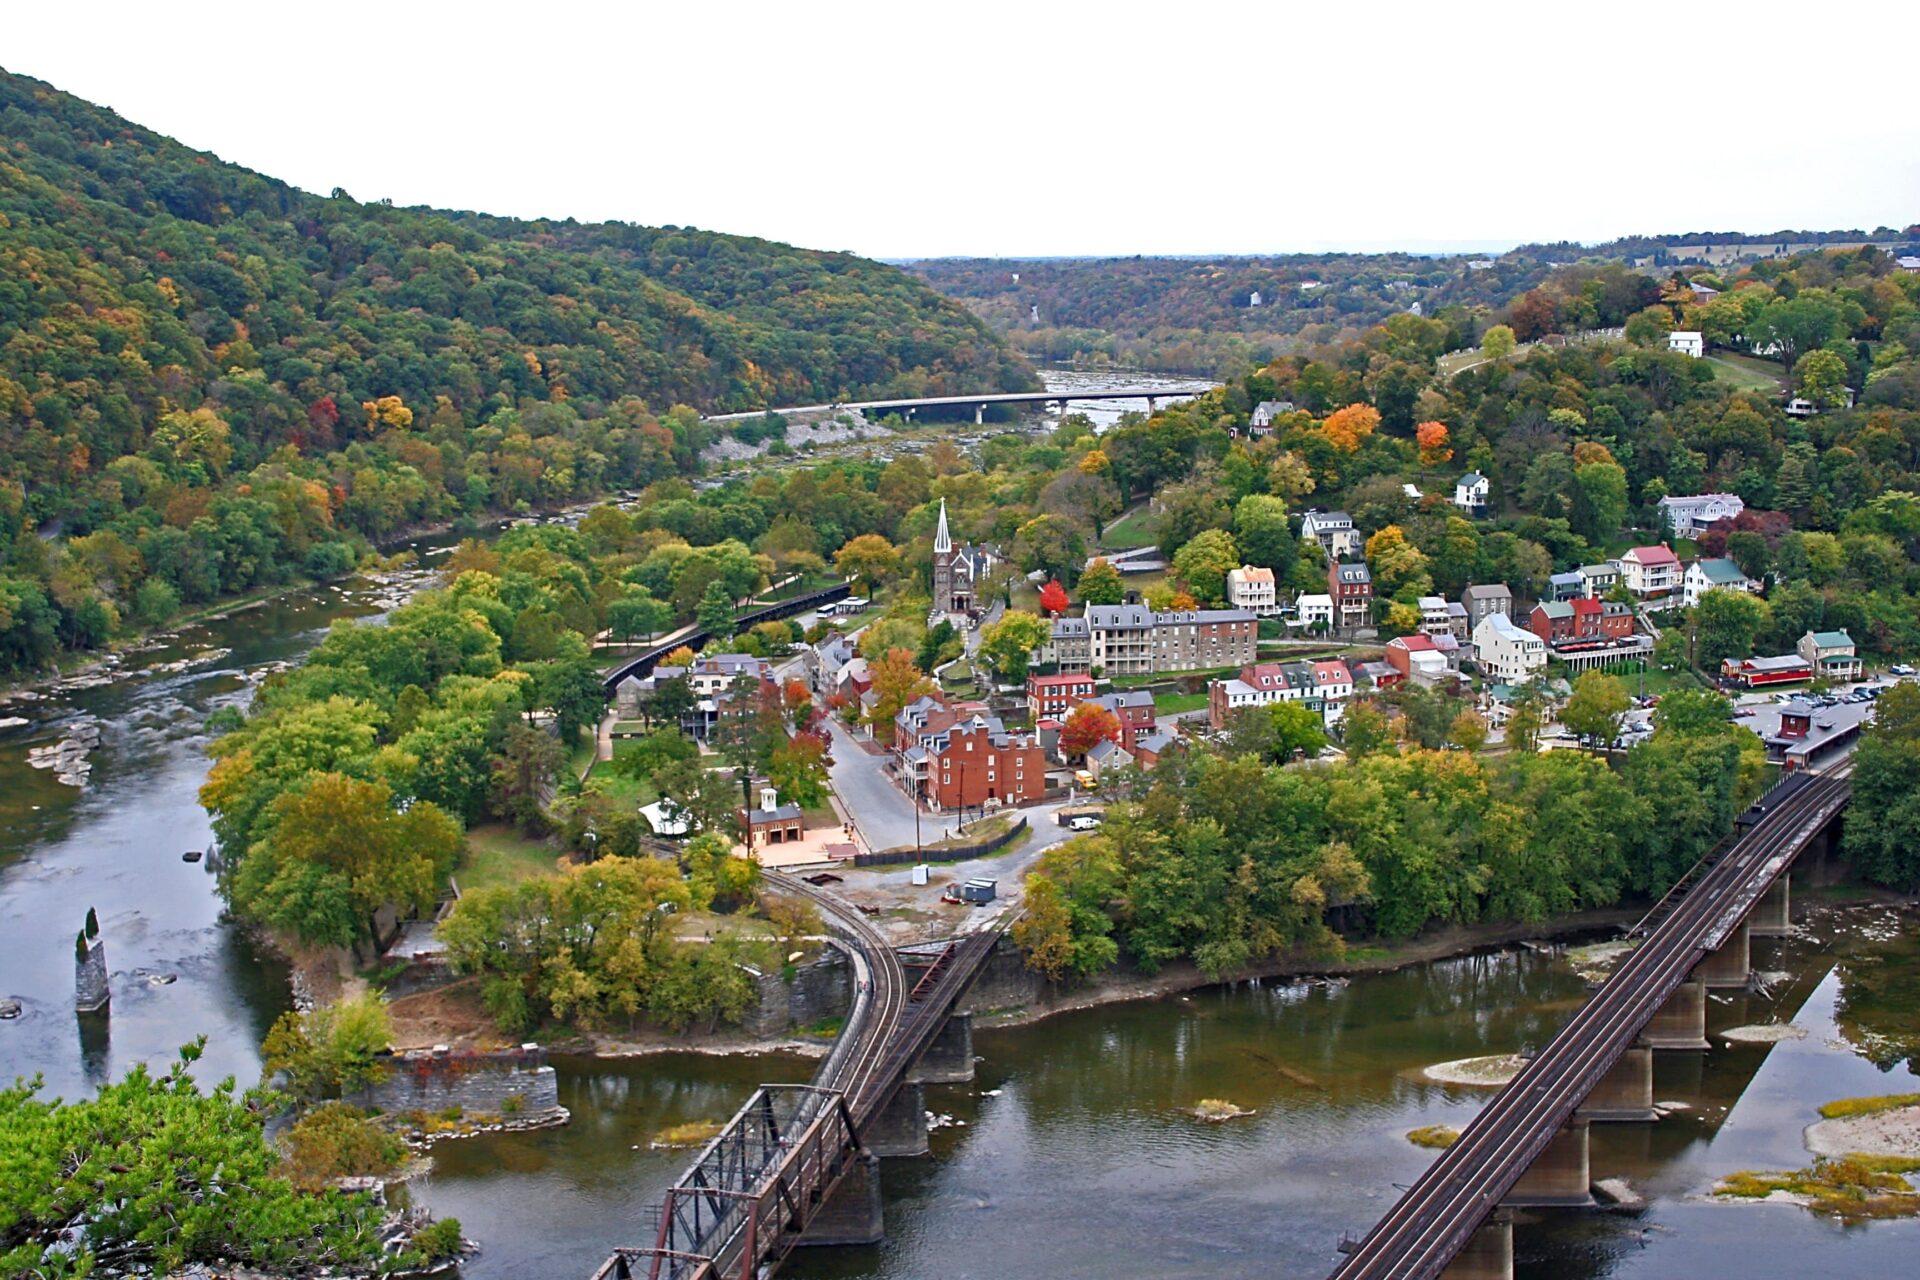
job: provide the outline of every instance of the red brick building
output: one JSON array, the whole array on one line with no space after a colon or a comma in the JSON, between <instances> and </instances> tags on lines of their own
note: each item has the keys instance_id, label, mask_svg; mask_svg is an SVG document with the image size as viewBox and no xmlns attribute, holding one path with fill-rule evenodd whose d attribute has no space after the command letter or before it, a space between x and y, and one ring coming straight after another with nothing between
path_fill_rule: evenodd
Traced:
<instances>
[{"instance_id":1,"label":"red brick building","mask_svg":"<svg viewBox=\"0 0 1920 1280\"><path fill-rule=\"evenodd\" d=\"M924 795L940 810L1026 804L1043 798L1047 763L1035 736L1006 731L992 718L978 715L963 724L953 726L926 748Z\"/></svg>"},{"instance_id":2,"label":"red brick building","mask_svg":"<svg viewBox=\"0 0 1920 1280\"><path fill-rule=\"evenodd\" d=\"M1091 675L1067 673L1054 675L1030 675L1027 684L1027 698L1030 722L1035 727L1043 720L1062 720L1074 705L1094 696L1096 687Z\"/></svg>"},{"instance_id":3,"label":"red brick building","mask_svg":"<svg viewBox=\"0 0 1920 1280\"><path fill-rule=\"evenodd\" d=\"M1131 754L1140 738L1154 734L1156 726L1153 695L1144 689L1106 694L1089 700L1111 711L1119 721L1122 731L1120 745Z\"/></svg>"},{"instance_id":4,"label":"red brick building","mask_svg":"<svg viewBox=\"0 0 1920 1280\"><path fill-rule=\"evenodd\" d=\"M896 718L893 748L896 752L905 752L917 745L926 745L956 724L988 711L986 704L978 702L949 703L943 695L924 695L906 706Z\"/></svg>"},{"instance_id":5,"label":"red brick building","mask_svg":"<svg viewBox=\"0 0 1920 1280\"><path fill-rule=\"evenodd\" d=\"M1630 607L1589 597L1580 597L1565 601L1543 602L1536 604L1529 618L1529 628L1553 649L1630 638L1634 633L1634 619Z\"/></svg>"},{"instance_id":6,"label":"red brick building","mask_svg":"<svg viewBox=\"0 0 1920 1280\"><path fill-rule=\"evenodd\" d=\"M1365 562L1343 563L1336 560L1328 564L1328 587L1333 605L1335 628L1352 629L1366 626L1370 622L1373 591L1369 569Z\"/></svg>"}]
</instances>

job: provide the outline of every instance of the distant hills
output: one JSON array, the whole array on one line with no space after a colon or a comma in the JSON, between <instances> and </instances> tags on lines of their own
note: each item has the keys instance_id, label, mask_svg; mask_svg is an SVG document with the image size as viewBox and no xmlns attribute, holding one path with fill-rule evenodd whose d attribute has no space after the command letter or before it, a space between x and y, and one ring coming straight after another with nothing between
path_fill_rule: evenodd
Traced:
<instances>
[{"instance_id":1,"label":"distant hills","mask_svg":"<svg viewBox=\"0 0 1920 1280\"><path fill-rule=\"evenodd\" d=\"M317 401L351 407L393 395L424 417L439 405L468 427L524 400L570 400L584 416L628 396L660 412L679 401L709 411L911 392L1027 389L1037 385L1028 366L979 320L899 269L861 258L706 231L504 218L317 196L198 151L29 77L0 73L0 479L48 456L86 450L94 467L139 448L163 408L231 407L230 424L243 440L269 447L303 429Z\"/></svg>"},{"instance_id":2,"label":"distant hills","mask_svg":"<svg viewBox=\"0 0 1920 1280\"><path fill-rule=\"evenodd\" d=\"M1756 259L1783 258L1815 249L1875 244L1897 252L1920 251L1920 225L1901 230L1783 231L1761 236L1734 232L1631 236L1592 246L1566 242L1523 245L1502 253L1437 255L1423 252L1332 253L1241 256L1009 259L924 259L906 266L943 293L965 303L1027 355L1041 361L1128 365L1227 376L1261 366L1277 354L1347 341L1396 312L1415 310L1432 317L1451 309L1500 309L1570 263L1623 264L1659 271L1685 265L1727 266Z\"/></svg>"}]
</instances>

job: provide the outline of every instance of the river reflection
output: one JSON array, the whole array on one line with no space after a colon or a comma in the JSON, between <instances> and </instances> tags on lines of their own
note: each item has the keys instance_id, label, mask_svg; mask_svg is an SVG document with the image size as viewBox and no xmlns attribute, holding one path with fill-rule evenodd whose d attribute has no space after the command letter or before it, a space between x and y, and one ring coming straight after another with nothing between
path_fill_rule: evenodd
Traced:
<instances>
[{"instance_id":1,"label":"river reflection","mask_svg":"<svg viewBox=\"0 0 1920 1280\"><path fill-rule=\"evenodd\" d=\"M1418 1069L1438 1061L1520 1049L1546 1039L1585 995L1583 983L1561 959L1517 951L1455 959L1340 985L1302 982L1248 985L1064 1015L1030 1028L977 1032L978 1079L968 1086L928 1087L928 1105L947 1122L931 1135L932 1157L882 1164L889 1240L877 1248L796 1252L787 1275L820 1278L1325 1276L1341 1233L1362 1233L1431 1158L1404 1138L1417 1125L1466 1123L1487 1095L1424 1082ZM1732 1169L1805 1164L1799 1133L1820 1101L1902 1087L1849 1048L1834 1020L1847 974L1878 964L1888 913L1822 913L1816 931L1788 942L1756 942L1756 966L1790 973L1768 996L1736 994L1712 1004L1712 1029L1791 1018L1809 1030L1805 1040L1658 1056L1657 1094L1690 1107L1657 1124L1595 1127L1594 1177L1622 1176L1655 1200L1643 1215L1557 1214L1524 1220L1516 1237L1520 1277L1709 1275L1736 1260L1743 1276L1905 1274L1920 1236L1911 1221L1842 1229L1791 1207L1709 1205L1692 1200ZM687 1157L645 1149L654 1132L685 1119L723 1119L759 1081L805 1078L809 1064L789 1059L671 1056L612 1064L562 1060L563 1099L577 1117L569 1129L442 1146L436 1172L412 1193L439 1212L456 1214L487 1246L469 1276L586 1275L617 1244L646 1243L659 1193ZM1219 1126L1197 1123L1183 1109L1206 1097L1225 1098L1257 1114Z\"/></svg>"},{"instance_id":2,"label":"river reflection","mask_svg":"<svg viewBox=\"0 0 1920 1280\"><path fill-rule=\"evenodd\" d=\"M110 683L7 704L4 713L30 723L0 731L0 995L22 1000L23 1016L0 1024L0 1081L42 1073L49 1095L75 1096L123 1074L134 1064L168 1065L181 1044L204 1033L209 1043L196 1075L210 1083L230 1073L246 1086L259 1079L258 1046L274 1017L289 1005L287 968L223 919L210 862L183 863L183 851L208 848L212 830L196 796L207 771L205 720L219 706L244 704L262 667L295 660L317 642L334 618L375 614L398 587L363 583L308 589L199 626L129 659ZM98 910L113 983L111 1013L77 1020L73 1008L73 938L90 906ZM57 742L80 723L99 726L89 785L79 789L27 764L28 749Z\"/></svg>"}]
</instances>

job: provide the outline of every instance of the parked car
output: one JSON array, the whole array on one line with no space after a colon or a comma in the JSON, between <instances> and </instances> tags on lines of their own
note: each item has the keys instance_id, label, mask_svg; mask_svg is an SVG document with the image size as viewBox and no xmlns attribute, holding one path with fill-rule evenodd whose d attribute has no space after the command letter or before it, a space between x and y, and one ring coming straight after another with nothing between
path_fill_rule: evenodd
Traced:
<instances>
[{"instance_id":1,"label":"parked car","mask_svg":"<svg viewBox=\"0 0 1920 1280\"><path fill-rule=\"evenodd\" d=\"M1068 821L1067 826L1070 831L1081 832L1096 830L1101 824L1100 817L1090 814L1073 815Z\"/></svg>"},{"instance_id":2,"label":"parked car","mask_svg":"<svg viewBox=\"0 0 1920 1280\"><path fill-rule=\"evenodd\" d=\"M1889 667L1889 672L1894 675L1899 676L1908 676L1916 674L1916 668L1907 664L1895 664Z\"/></svg>"}]
</instances>

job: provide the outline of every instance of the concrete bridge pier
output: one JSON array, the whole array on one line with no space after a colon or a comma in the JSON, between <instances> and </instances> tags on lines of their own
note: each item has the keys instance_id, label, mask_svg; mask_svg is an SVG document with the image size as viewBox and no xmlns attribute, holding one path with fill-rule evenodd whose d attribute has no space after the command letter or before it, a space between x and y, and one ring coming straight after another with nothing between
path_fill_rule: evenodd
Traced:
<instances>
[{"instance_id":1,"label":"concrete bridge pier","mask_svg":"<svg viewBox=\"0 0 1920 1280\"><path fill-rule=\"evenodd\" d=\"M1742 988L1747 985L1751 972L1750 935L1748 922L1743 920L1718 949L1708 954L1695 969L1692 976L1708 988Z\"/></svg>"},{"instance_id":2,"label":"concrete bridge pier","mask_svg":"<svg viewBox=\"0 0 1920 1280\"><path fill-rule=\"evenodd\" d=\"M869 1152L851 1156L851 1165L831 1196L816 1210L796 1241L796 1245L828 1247L877 1244L884 1240L885 1234L877 1157Z\"/></svg>"},{"instance_id":3,"label":"concrete bridge pier","mask_svg":"<svg viewBox=\"0 0 1920 1280\"><path fill-rule=\"evenodd\" d=\"M900 1086L886 1105L874 1114L861 1137L863 1146L874 1155L888 1157L918 1157L929 1153L924 1087L917 1081L906 1081Z\"/></svg>"},{"instance_id":4,"label":"concrete bridge pier","mask_svg":"<svg viewBox=\"0 0 1920 1280\"><path fill-rule=\"evenodd\" d=\"M1442 1280L1513 1280L1513 1233L1511 1216L1497 1208L1480 1227L1442 1273Z\"/></svg>"},{"instance_id":5,"label":"concrete bridge pier","mask_svg":"<svg viewBox=\"0 0 1920 1280\"><path fill-rule=\"evenodd\" d=\"M1634 1122L1651 1121L1657 1118L1653 1107L1653 1049L1643 1046L1629 1047L1583 1102L1576 1114L1590 1121L1613 1122Z\"/></svg>"},{"instance_id":6,"label":"concrete bridge pier","mask_svg":"<svg viewBox=\"0 0 1920 1280\"><path fill-rule=\"evenodd\" d=\"M1146 399L1150 414L1157 411L1157 397L1149 395Z\"/></svg>"},{"instance_id":7,"label":"concrete bridge pier","mask_svg":"<svg viewBox=\"0 0 1920 1280\"><path fill-rule=\"evenodd\" d=\"M976 407L975 414L975 426L984 425L984 414L986 406L984 404Z\"/></svg>"},{"instance_id":8,"label":"concrete bridge pier","mask_svg":"<svg viewBox=\"0 0 1920 1280\"><path fill-rule=\"evenodd\" d=\"M1589 1153L1589 1122L1577 1116L1556 1134L1549 1146L1531 1164L1500 1203L1509 1207L1586 1207L1592 1205Z\"/></svg>"},{"instance_id":9,"label":"concrete bridge pier","mask_svg":"<svg viewBox=\"0 0 1920 1280\"><path fill-rule=\"evenodd\" d=\"M1699 980L1689 979L1681 984L1640 1033L1639 1044L1655 1049L1675 1049L1704 1050L1710 1047L1705 1034L1705 987Z\"/></svg>"},{"instance_id":10,"label":"concrete bridge pier","mask_svg":"<svg viewBox=\"0 0 1920 1280\"><path fill-rule=\"evenodd\" d=\"M1750 913L1747 923L1750 937L1782 937L1791 935L1791 887L1789 875L1783 871Z\"/></svg>"},{"instance_id":11,"label":"concrete bridge pier","mask_svg":"<svg viewBox=\"0 0 1920 1280\"><path fill-rule=\"evenodd\" d=\"M955 1013L944 1023L940 1032L919 1059L909 1070L906 1079L915 1084L937 1083L944 1084L968 1082L974 1079L974 1060L971 1013Z\"/></svg>"}]
</instances>

